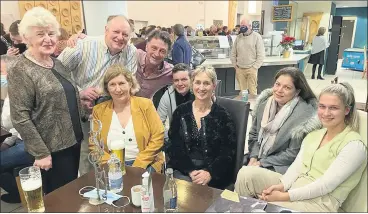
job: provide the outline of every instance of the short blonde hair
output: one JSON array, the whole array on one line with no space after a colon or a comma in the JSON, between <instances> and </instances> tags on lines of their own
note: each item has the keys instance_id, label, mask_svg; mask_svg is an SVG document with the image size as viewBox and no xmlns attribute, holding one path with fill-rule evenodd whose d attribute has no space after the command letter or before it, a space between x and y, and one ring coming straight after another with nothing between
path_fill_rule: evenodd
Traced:
<instances>
[{"instance_id":1,"label":"short blonde hair","mask_svg":"<svg viewBox=\"0 0 368 214\"><path fill-rule=\"evenodd\" d=\"M110 95L108 91L108 83L113 79L118 76L123 75L126 80L131 86L130 95L135 95L140 89L140 87L135 77L129 70L122 66L117 64L114 64L108 68L103 78L103 86L104 94L106 95Z\"/></svg>"},{"instance_id":2,"label":"short blonde hair","mask_svg":"<svg viewBox=\"0 0 368 214\"><path fill-rule=\"evenodd\" d=\"M214 68L211 66L198 66L191 74L191 84L193 84L194 80L197 75L201 73L205 73L211 80L214 85L218 84L217 83L217 75Z\"/></svg>"},{"instance_id":3,"label":"short blonde hair","mask_svg":"<svg viewBox=\"0 0 368 214\"><path fill-rule=\"evenodd\" d=\"M18 27L19 27L19 33L23 38L28 35L29 35L31 26L32 27L45 27L50 26L54 28L56 32L56 36L60 36L60 25L56 18L51 12L46 9L42 7L34 7L26 12L23 17Z\"/></svg>"}]
</instances>

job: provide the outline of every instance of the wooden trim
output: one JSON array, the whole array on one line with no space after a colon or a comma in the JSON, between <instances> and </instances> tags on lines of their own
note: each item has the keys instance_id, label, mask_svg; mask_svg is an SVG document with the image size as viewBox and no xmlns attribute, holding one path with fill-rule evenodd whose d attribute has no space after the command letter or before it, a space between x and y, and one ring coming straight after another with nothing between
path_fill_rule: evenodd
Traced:
<instances>
[{"instance_id":1,"label":"wooden trim","mask_svg":"<svg viewBox=\"0 0 368 214\"><path fill-rule=\"evenodd\" d=\"M18 177L17 175L16 180L17 188L19 192L20 197L22 206L27 209L28 208L25 198L23 190L21 186L20 179L19 175Z\"/></svg>"},{"instance_id":2,"label":"wooden trim","mask_svg":"<svg viewBox=\"0 0 368 214\"><path fill-rule=\"evenodd\" d=\"M290 4L288 5L279 5L273 6L272 11L272 15L271 13L272 17L272 22L291 22L293 18L292 17L294 11L292 10L294 10L294 6ZM273 12L275 7L287 7L285 6L290 6L291 8L291 17L290 19L278 20L274 20Z\"/></svg>"}]
</instances>

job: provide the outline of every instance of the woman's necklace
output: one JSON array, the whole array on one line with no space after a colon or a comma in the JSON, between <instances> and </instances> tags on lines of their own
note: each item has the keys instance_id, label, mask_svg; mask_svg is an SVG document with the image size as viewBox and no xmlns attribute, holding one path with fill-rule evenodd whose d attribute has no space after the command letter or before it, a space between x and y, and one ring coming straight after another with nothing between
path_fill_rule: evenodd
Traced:
<instances>
[{"instance_id":1,"label":"woman's necklace","mask_svg":"<svg viewBox=\"0 0 368 214\"><path fill-rule=\"evenodd\" d=\"M28 51L26 51L25 55L28 59L37 64L43 67L48 68L52 68L53 66L53 62L51 58L51 63L49 64L43 63L35 59L35 57Z\"/></svg>"}]
</instances>

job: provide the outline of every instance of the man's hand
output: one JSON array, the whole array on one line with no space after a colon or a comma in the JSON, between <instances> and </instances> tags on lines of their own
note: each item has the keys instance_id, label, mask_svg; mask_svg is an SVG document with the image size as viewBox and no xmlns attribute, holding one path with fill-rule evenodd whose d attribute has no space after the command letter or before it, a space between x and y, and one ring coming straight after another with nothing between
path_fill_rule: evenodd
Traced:
<instances>
[{"instance_id":1,"label":"man's hand","mask_svg":"<svg viewBox=\"0 0 368 214\"><path fill-rule=\"evenodd\" d=\"M15 56L19 54L19 49L14 47L10 47L7 51L7 55L10 56Z\"/></svg>"},{"instance_id":2,"label":"man's hand","mask_svg":"<svg viewBox=\"0 0 368 214\"><path fill-rule=\"evenodd\" d=\"M67 47L68 47L72 48L76 46L78 38L79 39L84 39L86 36L86 34L84 34L80 32L80 33L75 34L70 37L67 42Z\"/></svg>"},{"instance_id":3,"label":"man's hand","mask_svg":"<svg viewBox=\"0 0 368 214\"><path fill-rule=\"evenodd\" d=\"M287 201L290 201L289 193L287 192L282 192L275 190L271 192L272 193L267 195L261 194L263 195L258 198L260 199L269 202Z\"/></svg>"},{"instance_id":4,"label":"man's hand","mask_svg":"<svg viewBox=\"0 0 368 214\"><path fill-rule=\"evenodd\" d=\"M98 89L93 87L89 87L91 88L88 88L84 90L80 91L80 99L83 100L88 100L93 101L95 100L100 96L99 93Z\"/></svg>"},{"instance_id":5,"label":"man's hand","mask_svg":"<svg viewBox=\"0 0 368 214\"><path fill-rule=\"evenodd\" d=\"M199 184L202 185L206 185L210 182L211 178L211 176L209 172L204 170L195 170L190 173L190 177L192 178L193 183Z\"/></svg>"},{"instance_id":6,"label":"man's hand","mask_svg":"<svg viewBox=\"0 0 368 214\"><path fill-rule=\"evenodd\" d=\"M93 105L93 101L89 100L81 99L81 103L82 107L86 110L87 113L92 113Z\"/></svg>"},{"instance_id":7,"label":"man's hand","mask_svg":"<svg viewBox=\"0 0 368 214\"><path fill-rule=\"evenodd\" d=\"M52 159L50 154L49 156L48 156L44 158L39 160L35 160L34 164L32 165L37 166L38 166L38 167L47 171L48 170L51 168L52 168Z\"/></svg>"}]
</instances>

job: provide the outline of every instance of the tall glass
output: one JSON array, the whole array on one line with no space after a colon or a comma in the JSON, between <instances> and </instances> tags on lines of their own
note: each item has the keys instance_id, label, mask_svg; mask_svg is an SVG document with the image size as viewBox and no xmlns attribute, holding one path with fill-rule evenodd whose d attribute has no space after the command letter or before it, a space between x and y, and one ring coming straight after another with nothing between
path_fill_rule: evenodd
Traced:
<instances>
[{"instance_id":1,"label":"tall glass","mask_svg":"<svg viewBox=\"0 0 368 214\"><path fill-rule=\"evenodd\" d=\"M125 142L122 140L111 140L113 141L108 142L108 149L110 150L111 154L115 154L120 161L121 161L121 169L124 176L126 174L125 163Z\"/></svg>"},{"instance_id":2,"label":"tall glass","mask_svg":"<svg viewBox=\"0 0 368 214\"><path fill-rule=\"evenodd\" d=\"M30 166L32 167L27 167L21 170L19 173L20 180L21 184L27 204L28 208L28 212L44 212L45 210L43 198L42 183L42 179L41 175L40 168L35 166Z\"/></svg>"}]
</instances>

